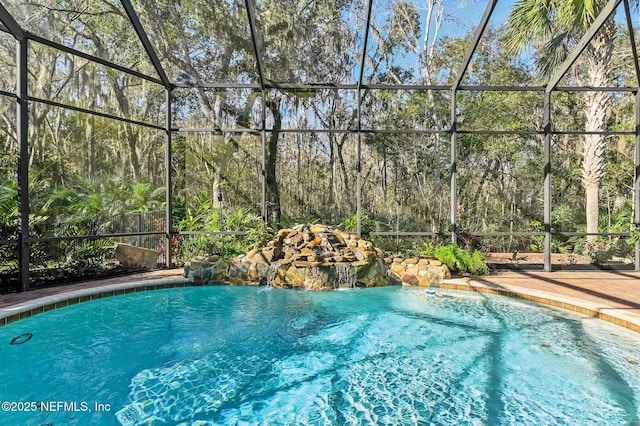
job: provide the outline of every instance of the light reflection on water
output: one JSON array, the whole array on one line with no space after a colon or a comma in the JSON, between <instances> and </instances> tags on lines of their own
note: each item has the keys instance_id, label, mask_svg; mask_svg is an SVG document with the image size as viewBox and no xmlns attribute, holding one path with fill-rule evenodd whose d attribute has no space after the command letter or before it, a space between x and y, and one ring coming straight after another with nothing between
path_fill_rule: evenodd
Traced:
<instances>
[{"instance_id":1,"label":"light reflection on water","mask_svg":"<svg viewBox=\"0 0 640 426\"><path fill-rule=\"evenodd\" d=\"M591 318L503 297L439 290L433 297L422 290L396 287L332 292L311 292L249 287L197 287L132 294L62 308L0 328L0 401L83 401L110 404L110 411L74 412L1 413L11 424L191 424L311 424L315 425L372 424L462 424L477 425L539 424L576 425L639 424L640 414L640 356L640 335ZM26 332L33 333L33 339L22 345L8 345L11 338Z\"/></svg>"}]
</instances>

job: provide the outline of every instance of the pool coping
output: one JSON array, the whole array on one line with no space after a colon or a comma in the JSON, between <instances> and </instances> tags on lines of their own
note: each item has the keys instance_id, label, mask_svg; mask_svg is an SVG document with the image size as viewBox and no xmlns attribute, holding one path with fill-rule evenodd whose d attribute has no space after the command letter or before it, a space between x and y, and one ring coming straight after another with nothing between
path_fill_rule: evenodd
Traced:
<instances>
[{"instance_id":1,"label":"pool coping","mask_svg":"<svg viewBox=\"0 0 640 426\"><path fill-rule=\"evenodd\" d=\"M627 312L623 309L600 302L596 302L579 299L573 297L550 292L521 287L514 285L495 284L478 278L455 278L442 281L440 288L464 291L472 291L484 294L489 294L510 297L559 308L596 318L625 328L631 331L640 333L640 315Z\"/></svg>"},{"instance_id":2,"label":"pool coping","mask_svg":"<svg viewBox=\"0 0 640 426\"><path fill-rule=\"evenodd\" d=\"M132 293L180 287L187 287L199 285L194 283L192 278L163 278L165 279L145 280L111 284L100 286L85 288L62 292L21 302L7 307L0 308L0 326L2 326L48 311L79 303Z\"/></svg>"},{"instance_id":3,"label":"pool coping","mask_svg":"<svg viewBox=\"0 0 640 426\"><path fill-rule=\"evenodd\" d=\"M505 296L560 308L600 319L635 332L640 332L640 315L602 303L583 300L568 296L550 292L521 287L514 285L499 285L477 278L466 278L445 279L439 287L443 289L466 291ZM204 284L194 283L192 278L181 278L143 279L138 281L117 283L65 291L51 295L35 298L0 308L0 327L44 312L79 303L132 293L180 287L202 286ZM213 283L209 285L224 285L224 283Z\"/></svg>"}]
</instances>

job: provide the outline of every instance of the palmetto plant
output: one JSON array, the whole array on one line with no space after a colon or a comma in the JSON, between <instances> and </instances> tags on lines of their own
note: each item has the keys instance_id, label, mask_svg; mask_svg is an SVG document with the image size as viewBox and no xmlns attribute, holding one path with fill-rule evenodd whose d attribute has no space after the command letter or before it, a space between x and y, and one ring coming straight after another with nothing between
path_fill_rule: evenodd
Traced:
<instances>
[{"instance_id":1,"label":"palmetto plant","mask_svg":"<svg viewBox=\"0 0 640 426\"><path fill-rule=\"evenodd\" d=\"M100 179L77 175L69 178L63 186L55 185L52 180L32 177L29 183L30 208L29 223L29 237L36 238L85 236L111 233L111 221L120 214L146 211L163 207L165 188L153 188L150 184L119 177ZM30 244L30 256L31 268L49 268L55 266L79 271L87 268L98 269L111 257L114 243L111 239L98 239L91 238L83 240L38 241ZM18 184L10 181L0 185L0 240L17 241L18 233ZM17 267L16 244L0 244L0 271L13 271Z\"/></svg>"}]
</instances>

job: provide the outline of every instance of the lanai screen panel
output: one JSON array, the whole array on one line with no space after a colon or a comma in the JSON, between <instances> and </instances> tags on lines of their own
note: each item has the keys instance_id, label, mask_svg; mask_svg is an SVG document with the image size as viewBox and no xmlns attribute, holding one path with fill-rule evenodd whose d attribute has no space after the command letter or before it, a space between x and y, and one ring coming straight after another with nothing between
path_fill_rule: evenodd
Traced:
<instances>
[{"instance_id":1,"label":"lanai screen panel","mask_svg":"<svg viewBox=\"0 0 640 426\"><path fill-rule=\"evenodd\" d=\"M195 133L174 133L173 167L174 193L174 200L177 206L182 205L193 212L201 207L200 202L210 200L212 205L216 205L218 194L223 193L224 208L228 212L242 208L250 211L256 215L260 213L261 191L260 177L261 157L261 142L260 135L252 134L227 133L215 134L209 132Z\"/></svg>"},{"instance_id":2,"label":"lanai screen panel","mask_svg":"<svg viewBox=\"0 0 640 426\"><path fill-rule=\"evenodd\" d=\"M2 119L0 123L0 181L7 183L16 182L17 176L16 172L17 156L17 142L15 129L16 117L16 102L14 98L10 96L2 94L0 97L0 115Z\"/></svg>"},{"instance_id":3,"label":"lanai screen panel","mask_svg":"<svg viewBox=\"0 0 640 426\"><path fill-rule=\"evenodd\" d=\"M460 190L458 197L458 231L472 234L483 233L535 232L541 230L540 226L543 222L543 194L544 166L540 159L543 155L543 137L539 135L500 135L479 133L471 135L460 135L458 142L458 186Z\"/></svg>"},{"instance_id":4,"label":"lanai screen panel","mask_svg":"<svg viewBox=\"0 0 640 426\"><path fill-rule=\"evenodd\" d=\"M628 135L611 135L604 139L604 157L598 201L599 214L598 232L612 234L600 237L595 245L584 245L586 237L579 238L573 237L576 242L574 250L586 248L582 253L593 255L593 260L598 263L613 262L632 263L634 244L628 237L615 235L619 233L633 233L635 228L634 223L634 193L633 195L635 137ZM586 225L584 217L585 189L579 186L564 192L556 184L553 194L558 195L557 206L554 207L554 217L563 231L573 231L584 232ZM559 176L566 176L567 168L574 170L582 166L585 157L572 155L556 167ZM583 149L583 136L579 138L571 137L569 143L575 149ZM566 212L567 207L571 209L574 205L572 212ZM580 175L581 181L584 175L581 171ZM571 217L572 223L566 223ZM592 254L587 252L593 250Z\"/></svg>"},{"instance_id":5,"label":"lanai screen panel","mask_svg":"<svg viewBox=\"0 0 640 426\"><path fill-rule=\"evenodd\" d=\"M165 101L164 90L161 85L147 80L80 57L33 41L30 45L28 60L31 72L28 82L30 96L88 110L158 126L164 125L164 105Z\"/></svg>"},{"instance_id":6,"label":"lanai screen panel","mask_svg":"<svg viewBox=\"0 0 640 426\"><path fill-rule=\"evenodd\" d=\"M552 188L553 205L552 216L553 231L565 233L586 233L586 194L589 187L593 188L593 182L599 178L597 199L599 215L596 232L614 234L606 237L599 237L596 244L587 245L587 237L568 234L555 237L554 249L558 252L574 252L585 253L585 249L596 250L592 253L599 264L613 257L631 262L633 244L628 243L627 239L616 234L633 232L634 224L633 188L634 184L635 137L630 129L634 127L635 120L632 113L627 116L623 113L627 109L623 106L614 110L623 112L620 116L608 117L610 130L620 129L620 133L611 135L581 134L571 132L571 123L565 114L565 132L555 136L552 148L552 167L553 171ZM635 104L634 95L619 96L617 101L629 104L630 109ZM568 93L564 95L574 98L575 93ZM577 123L583 128L583 123ZM599 143L593 140L600 139Z\"/></svg>"},{"instance_id":7,"label":"lanai screen panel","mask_svg":"<svg viewBox=\"0 0 640 426\"><path fill-rule=\"evenodd\" d=\"M438 2L415 0L400 2L389 0L374 0L364 74L366 83L389 84L395 85L406 84L445 84L455 78L462 62L462 55L440 56L436 47L448 43L451 37L460 37L467 33L477 24L487 2L461 0ZM467 44L458 51L464 53Z\"/></svg>"},{"instance_id":8,"label":"lanai screen panel","mask_svg":"<svg viewBox=\"0 0 640 426\"><path fill-rule=\"evenodd\" d=\"M573 89L568 87L561 92L554 92L551 97L553 114L552 119L552 131L556 133L574 133L587 131L587 126L590 122L591 131L595 132L597 123L602 123L602 128L596 131L601 132L623 132L632 133L635 129L635 95L632 91L599 90L595 88L584 90L580 88ZM601 103L610 107L600 108ZM592 106L595 100L596 109Z\"/></svg>"},{"instance_id":9,"label":"lanai screen panel","mask_svg":"<svg viewBox=\"0 0 640 426\"><path fill-rule=\"evenodd\" d=\"M437 232L448 227L450 216L450 177L449 168L450 146L447 140L444 144L432 134L394 133L367 134L363 139L362 156L363 208L371 218L376 220L381 231Z\"/></svg>"},{"instance_id":10,"label":"lanai screen panel","mask_svg":"<svg viewBox=\"0 0 640 426\"><path fill-rule=\"evenodd\" d=\"M145 74L157 77L150 61L132 27L120 0L77 0L63 1L47 0L43 2L31 0L8 0L2 2L22 28L37 36L98 57Z\"/></svg>"},{"instance_id":11,"label":"lanai screen panel","mask_svg":"<svg viewBox=\"0 0 640 426\"><path fill-rule=\"evenodd\" d=\"M246 8L244 0L196 0L185 3L174 1L159 2L154 0L134 0L132 3L169 78L176 83L196 86L217 83L258 83L258 73Z\"/></svg>"},{"instance_id":12,"label":"lanai screen panel","mask_svg":"<svg viewBox=\"0 0 640 426\"><path fill-rule=\"evenodd\" d=\"M492 131L541 133L544 128L544 91L501 91L479 90L460 90L457 95L457 102L458 112L457 123L459 132L474 131Z\"/></svg>"},{"instance_id":13,"label":"lanai screen panel","mask_svg":"<svg viewBox=\"0 0 640 426\"><path fill-rule=\"evenodd\" d=\"M8 34L0 32L0 76L0 90L7 93L0 94L0 139L0 211L2 218L0 225L0 269L6 271L17 271L17 200L18 190L16 169L17 159L16 120L16 101L12 95L15 91L16 57L15 40Z\"/></svg>"},{"instance_id":14,"label":"lanai screen panel","mask_svg":"<svg viewBox=\"0 0 640 426\"><path fill-rule=\"evenodd\" d=\"M284 223L289 224L320 221L324 223L337 224L355 215L357 202L356 181L356 149L357 139L355 135L350 133L308 132L288 132L278 134L276 174L279 184L279 201ZM274 133L269 133L268 138L272 137Z\"/></svg>"},{"instance_id":15,"label":"lanai screen panel","mask_svg":"<svg viewBox=\"0 0 640 426\"><path fill-rule=\"evenodd\" d=\"M15 93L16 89L16 43L14 38L6 32L0 32L0 76L1 74L0 83L0 90L11 93Z\"/></svg>"},{"instance_id":16,"label":"lanai screen panel","mask_svg":"<svg viewBox=\"0 0 640 426\"><path fill-rule=\"evenodd\" d=\"M419 90L393 89L366 89L362 95L362 129L367 131L386 130L438 132L443 132L449 128L450 118L451 90ZM443 135L441 137L449 140L451 136Z\"/></svg>"},{"instance_id":17,"label":"lanai screen panel","mask_svg":"<svg viewBox=\"0 0 640 426\"><path fill-rule=\"evenodd\" d=\"M327 89L319 90L297 89L271 89L266 92L266 129L307 130L352 130L357 128L357 91L350 89Z\"/></svg>"},{"instance_id":18,"label":"lanai screen panel","mask_svg":"<svg viewBox=\"0 0 640 426\"><path fill-rule=\"evenodd\" d=\"M266 83L319 83L352 84L357 82L366 22L366 0L330 0L317 2L256 0L257 30L261 38L260 53L264 62Z\"/></svg>"},{"instance_id":19,"label":"lanai screen panel","mask_svg":"<svg viewBox=\"0 0 640 426\"><path fill-rule=\"evenodd\" d=\"M244 88L209 88L196 87L192 88L177 88L172 93L172 128L208 131L219 131L224 129L249 130L259 129L261 125L262 109L261 93L258 89Z\"/></svg>"},{"instance_id":20,"label":"lanai screen panel","mask_svg":"<svg viewBox=\"0 0 640 426\"><path fill-rule=\"evenodd\" d=\"M505 86L541 87L544 83L539 76L532 75L532 49L524 49L519 52L508 49L505 44L504 38L510 24L509 20L510 14L517 0L498 0L483 32L479 37L477 46L472 55L469 66L459 82L463 86ZM475 33L480 22L481 13L484 13L490 1L469 3L470 8L477 10L477 19L472 21L466 20L467 25L471 24L471 27L457 34L457 38L448 38L442 42L448 51L454 52L453 57L459 56L466 46L472 40L471 35ZM469 16L469 12L465 6L463 16ZM466 32L470 33L465 36Z\"/></svg>"},{"instance_id":21,"label":"lanai screen panel","mask_svg":"<svg viewBox=\"0 0 640 426\"><path fill-rule=\"evenodd\" d=\"M172 162L174 219L173 228L180 231L180 235L174 241L176 261L181 262L189 260L194 256L221 253L234 256L241 253L234 251L238 241L247 238L243 235L221 235L220 231L245 231L247 227L255 227L260 220L261 186L260 182L261 156L261 139L259 134L242 133L212 132L173 132Z\"/></svg>"},{"instance_id":22,"label":"lanai screen panel","mask_svg":"<svg viewBox=\"0 0 640 426\"><path fill-rule=\"evenodd\" d=\"M109 256L115 240L105 236L111 234L150 232L162 232L150 212L157 209L156 218L162 218L164 213L160 210L165 197L164 131L41 103L32 103L30 109L32 124L29 128L29 148L31 156L29 189L30 237L41 240L31 243L31 268L54 264L60 267L85 262L87 267L96 265L105 256ZM155 250L158 237L139 236L124 241ZM138 215L138 220L130 219L132 215ZM60 237L64 240L50 240Z\"/></svg>"},{"instance_id":23,"label":"lanai screen panel","mask_svg":"<svg viewBox=\"0 0 640 426\"><path fill-rule=\"evenodd\" d=\"M8 33L0 32L0 91L0 118L0 186L0 215L2 219L0 223L0 270L7 271L16 271L18 267L17 238L17 212L18 190L16 167L18 161L16 131L16 101L13 95L16 90L16 42ZM7 290L15 283L7 283Z\"/></svg>"}]
</instances>

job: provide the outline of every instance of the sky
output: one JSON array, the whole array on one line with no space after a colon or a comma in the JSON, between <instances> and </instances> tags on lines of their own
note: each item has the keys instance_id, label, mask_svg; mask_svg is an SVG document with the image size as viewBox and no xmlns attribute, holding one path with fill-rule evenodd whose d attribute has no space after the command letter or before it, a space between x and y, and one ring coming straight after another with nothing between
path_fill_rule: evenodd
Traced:
<instances>
[{"instance_id":1,"label":"sky","mask_svg":"<svg viewBox=\"0 0 640 426\"><path fill-rule=\"evenodd\" d=\"M444 37L462 37L473 32L480 23L487 6L492 2L488 0L443 0L445 21L437 34L437 39L440 40ZM434 0L374 0L373 5L374 20L380 21L388 9L395 3L399 1L408 1L418 10L424 37L424 27L427 21L428 4ZM517 0L498 0L490 19L488 25L495 28L504 26L508 19L509 15ZM403 59L396 58L395 63L401 63L414 69L414 76L418 76L418 56L414 53L407 53ZM624 10L624 5L621 3L616 10L616 20L620 23L627 25ZM526 50L517 58L525 63L531 61L531 50ZM632 11L633 25L637 28L640 23L640 12L636 9ZM429 39L433 41L435 33L435 25L433 21L429 33ZM422 49L422 39L419 45ZM368 51L372 52L373 48Z\"/></svg>"},{"instance_id":2,"label":"sky","mask_svg":"<svg viewBox=\"0 0 640 426\"><path fill-rule=\"evenodd\" d=\"M436 28L435 17L438 12L434 12L430 27L428 45L445 37L462 37L474 31L480 23L490 0L443 0L444 8L444 22L436 35ZM498 27L505 23L516 0L499 0L496 5L489 21L489 26ZM424 46L424 33L427 22L428 6L432 0L400 0L406 1L414 5L420 15L421 31L421 39L418 44L422 53ZM388 10L399 0L374 0L372 13L375 24L381 26ZM414 78L418 76L418 57L414 52L409 52L402 58L396 58L393 63L414 69ZM371 56L375 50L375 38L370 37L368 51ZM383 72L385 66L381 66L378 72ZM364 76L369 77L368 69Z\"/></svg>"}]
</instances>

